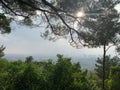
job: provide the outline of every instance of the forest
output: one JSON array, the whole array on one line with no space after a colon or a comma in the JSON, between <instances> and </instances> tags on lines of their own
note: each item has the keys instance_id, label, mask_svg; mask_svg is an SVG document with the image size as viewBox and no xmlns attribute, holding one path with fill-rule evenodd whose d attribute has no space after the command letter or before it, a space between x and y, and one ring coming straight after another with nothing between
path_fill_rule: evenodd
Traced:
<instances>
[{"instance_id":1,"label":"forest","mask_svg":"<svg viewBox=\"0 0 120 90\"><path fill-rule=\"evenodd\" d=\"M4 54L5 46L1 42L0 51L0 90L120 90L120 60L119 56L120 52L120 11L119 13L120 5L120 0L0 0L0 36L13 32L11 24L13 22L22 26L24 25L32 28L37 27L43 30L40 36L44 39L51 41L55 41L61 38L66 39L71 46L77 49L86 47L89 48L100 48L103 50L102 57L98 57L96 61L95 68L93 71L83 70L81 68L80 62L76 63L71 62L71 58L62 56L64 55L57 54L57 60L58 61L54 62L50 59L46 61L37 61L31 56L26 57L26 60L20 60L10 61L3 58ZM117 54L116 56L108 55L109 49L114 46Z\"/></svg>"},{"instance_id":2,"label":"forest","mask_svg":"<svg viewBox=\"0 0 120 90\"><path fill-rule=\"evenodd\" d=\"M56 62L52 62L54 61L50 59L49 60L37 61L31 56L26 57L25 61L21 60L11 61L9 61L3 58L0 58L0 90L101 90L102 84L102 60L101 58L98 58L95 69L93 71L83 70L81 68L80 62L74 63L71 62L71 58L65 57L63 55L57 54L57 60ZM106 66L105 89L108 90L119 90L120 86L119 84L120 82L120 58L116 56L112 58L110 56L106 56Z\"/></svg>"}]
</instances>

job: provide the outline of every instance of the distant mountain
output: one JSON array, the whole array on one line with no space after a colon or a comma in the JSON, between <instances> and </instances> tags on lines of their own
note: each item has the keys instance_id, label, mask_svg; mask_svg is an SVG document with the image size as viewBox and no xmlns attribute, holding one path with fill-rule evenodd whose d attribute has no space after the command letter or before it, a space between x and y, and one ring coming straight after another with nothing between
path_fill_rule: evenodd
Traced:
<instances>
[{"instance_id":1,"label":"distant mountain","mask_svg":"<svg viewBox=\"0 0 120 90\"><path fill-rule=\"evenodd\" d=\"M10 61L21 60L25 60L25 57L27 56L23 55L11 54L5 54L4 58L5 58Z\"/></svg>"},{"instance_id":2,"label":"distant mountain","mask_svg":"<svg viewBox=\"0 0 120 90\"><path fill-rule=\"evenodd\" d=\"M80 55L78 56L71 56L72 60L73 63L78 62L80 62L82 69L84 69L93 70L95 67L96 60L98 56L94 55ZM3 57L10 61L21 60L26 60L24 59L28 56L27 55L23 55L11 54L7 54ZM57 59L57 57L56 56L52 56L38 55L33 55L34 60L41 61L51 59L54 61L58 60Z\"/></svg>"},{"instance_id":3,"label":"distant mountain","mask_svg":"<svg viewBox=\"0 0 120 90\"><path fill-rule=\"evenodd\" d=\"M93 70L95 68L95 64L96 62L97 56L93 55L82 55L84 56L76 57L72 57L73 62L80 62L82 70L83 69Z\"/></svg>"}]
</instances>

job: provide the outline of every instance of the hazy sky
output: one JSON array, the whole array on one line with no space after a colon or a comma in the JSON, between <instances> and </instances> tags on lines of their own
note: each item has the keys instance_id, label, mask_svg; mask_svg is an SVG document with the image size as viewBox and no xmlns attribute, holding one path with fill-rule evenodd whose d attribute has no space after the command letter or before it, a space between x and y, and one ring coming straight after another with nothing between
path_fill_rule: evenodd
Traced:
<instances>
[{"instance_id":1,"label":"hazy sky","mask_svg":"<svg viewBox=\"0 0 120 90\"><path fill-rule=\"evenodd\" d=\"M17 25L14 21L11 25L12 29L12 32L10 34L6 35L2 35L2 37L0 34L0 44L6 46L5 53L6 54L14 54L31 55L37 55L54 56L59 53L59 54L63 54L69 56L77 56L81 54L94 55L102 55L102 48L98 48L92 49L85 48L77 49L69 45L68 41L64 39L57 40L56 42L48 41L49 40L44 40L44 39L40 37L40 34L42 29L41 27L33 28L25 26ZM114 48L111 48L108 53L109 54L114 54ZM119 10L120 10L120 4L119 6L115 7Z\"/></svg>"},{"instance_id":2,"label":"hazy sky","mask_svg":"<svg viewBox=\"0 0 120 90\"><path fill-rule=\"evenodd\" d=\"M91 49L85 48L77 49L69 45L68 41L64 39L57 40L56 42L49 41L44 39L40 37L40 35L42 28L38 27L40 28L32 28L25 26L17 25L17 24L13 22L11 25L13 30L12 31L10 34L6 35L4 35L0 36L0 44L6 46L5 53L6 54L14 54L31 55L35 55L54 56L59 53L59 54L63 54L69 56L77 56L81 54L94 55L100 55L102 54L102 50L101 48ZM109 50L110 55L112 52L113 54L114 49L113 48Z\"/></svg>"}]
</instances>

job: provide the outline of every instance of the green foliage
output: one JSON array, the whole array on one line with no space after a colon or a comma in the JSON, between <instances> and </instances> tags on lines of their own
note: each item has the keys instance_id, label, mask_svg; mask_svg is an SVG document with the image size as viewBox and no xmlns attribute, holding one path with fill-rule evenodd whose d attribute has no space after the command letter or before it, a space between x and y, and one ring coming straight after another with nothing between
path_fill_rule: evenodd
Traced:
<instances>
[{"instance_id":1,"label":"green foliage","mask_svg":"<svg viewBox=\"0 0 120 90\"><path fill-rule=\"evenodd\" d=\"M4 6L6 5L1 5L4 9L5 12L10 14L13 13L11 14L15 13L19 12L19 13L23 13L23 15L26 14L32 15L36 13L34 11L36 10L34 9L33 8L28 5L30 5L34 6L37 5L36 1L32 0L24 0L26 1L18 0L13 1L15 0L7 0L5 1L8 7L6 7ZM12 6L12 10L9 10L8 8L9 6L11 8ZM27 3L29 4L26 4ZM36 3L36 4L35 5L35 3ZM15 12L14 11L15 9Z\"/></svg>"},{"instance_id":2,"label":"green foliage","mask_svg":"<svg viewBox=\"0 0 120 90\"><path fill-rule=\"evenodd\" d=\"M53 79L52 82L52 87L54 85L53 89L54 88L56 90L69 90L72 82L73 82L72 71L72 64L70 60L72 59L68 58L64 58L63 55L57 55L58 59L58 60L55 66L55 70L54 68L52 79Z\"/></svg>"},{"instance_id":3,"label":"green foliage","mask_svg":"<svg viewBox=\"0 0 120 90\"><path fill-rule=\"evenodd\" d=\"M109 90L119 90L120 88L120 66L115 66L117 67L111 67L110 74L108 81Z\"/></svg>"},{"instance_id":4,"label":"green foliage","mask_svg":"<svg viewBox=\"0 0 120 90\"><path fill-rule=\"evenodd\" d=\"M10 33L11 31L10 22L9 18L8 20L7 18L4 14L0 13L0 33L2 34L6 33Z\"/></svg>"},{"instance_id":5,"label":"green foliage","mask_svg":"<svg viewBox=\"0 0 120 90\"><path fill-rule=\"evenodd\" d=\"M17 81L16 80L18 75L23 71L24 67L23 63L21 61L9 62L8 62L4 60L3 61L8 63L5 64L8 64L3 66L5 67L4 71L0 71L0 81L1 83L0 84L1 90L5 90L3 89L8 90L16 90L15 87L15 85Z\"/></svg>"},{"instance_id":6,"label":"green foliage","mask_svg":"<svg viewBox=\"0 0 120 90\"><path fill-rule=\"evenodd\" d=\"M25 63L33 63L31 62L35 59L31 56L27 56L29 57L26 57Z\"/></svg>"},{"instance_id":7,"label":"green foliage","mask_svg":"<svg viewBox=\"0 0 120 90\"><path fill-rule=\"evenodd\" d=\"M110 67L113 66L119 66L120 64L120 58L116 56L112 58L110 56L106 56L105 69L105 79L108 79L110 74ZM96 66L95 71L96 71L96 75L99 77L100 81L97 83L100 88L102 84L102 82L101 81L103 77L103 58L98 58L96 62L98 62L94 65ZM107 88L107 85L106 86Z\"/></svg>"},{"instance_id":8,"label":"green foliage","mask_svg":"<svg viewBox=\"0 0 120 90\"><path fill-rule=\"evenodd\" d=\"M101 80L96 74L94 71L90 71L87 76L87 77L89 81L89 83L92 88L92 90L101 90L101 86L99 85L101 81Z\"/></svg>"},{"instance_id":9,"label":"green foliage","mask_svg":"<svg viewBox=\"0 0 120 90\"><path fill-rule=\"evenodd\" d=\"M113 66L119 66L120 64L120 58L116 56L112 58L110 56L106 56L105 69L106 74L105 78L107 79L109 77L110 71L110 67ZM98 63L94 65L96 66L95 70L99 78L102 79L103 74L102 76L103 72L103 62L102 58L98 58L96 62Z\"/></svg>"},{"instance_id":10,"label":"green foliage","mask_svg":"<svg viewBox=\"0 0 120 90\"><path fill-rule=\"evenodd\" d=\"M35 17L40 18L41 24L44 20L46 27L49 27L51 30L52 34L63 36L70 34L72 34L71 37L75 35L75 38L77 35L77 39L84 39L84 41L85 43L93 45L93 44L102 45L106 40L107 44L106 42L107 45L109 40L110 42L112 37L113 38L119 30L119 25L118 21L119 19L119 15L115 9L114 10L115 5L119 4L120 2L117 0L105 0L107 1L99 0L94 0L90 1L86 0L1 0L0 2L1 2L0 6L4 13L2 16L11 16L13 19L14 17L13 16L18 16L23 17L25 24L30 25L32 24L32 20L36 21ZM84 11L86 14L82 21L81 19L83 18L78 18L75 14L79 11ZM78 24L78 29L77 30L74 24ZM39 15L35 12L38 11L41 13ZM87 35L87 37L86 37L83 35ZM60 28L61 29L56 29L56 28ZM85 31L85 32L81 32L81 31ZM89 32L86 33L86 30L87 31ZM37 22L39 22L38 19ZM51 38L50 40L53 38L49 37ZM103 33L104 31L104 35Z\"/></svg>"},{"instance_id":11,"label":"green foliage","mask_svg":"<svg viewBox=\"0 0 120 90\"><path fill-rule=\"evenodd\" d=\"M39 61L33 61L28 64L28 63L21 61L20 60L12 62L8 62L7 60L1 59L0 60L0 90L37 90L98 90L96 86L95 87L95 83L91 82L87 76L87 71L82 71L79 63L73 63L71 62L71 58L66 58L61 55L58 54L57 56L58 60L54 63L50 60L46 61L42 61L38 62Z\"/></svg>"},{"instance_id":12,"label":"green foliage","mask_svg":"<svg viewBox=\"0 0 120 90\"><path fill-rule=\"evenodd\" d=\"M0 47L0 58L4 56L4 52L2 52L6 49L5 48L2 44Z\"/></svg>"},{"instance_id":13,"label":"green foliage","mask_svg":"<svg viewBox=\"0 0 120 90\"><path fill-rule=\"evenodd\" d=\"M23 72L24 73L20 73L22 74L18 76L17 79L17 83L15 85L17 86L15 86L17 90L21 90L32 89L38 90L39 86L40 85L43 78L40 73L40 71L38 71L37 67L31 64L27 65L27 66Z\"/></svg>"},{"instance_id":14,"label":"green foliage","mask_svg":"<svg viewBox=\"0 0 120 90\"><path fill-rule=\"evenodd\" d=\"M95 47L103 45L109 45L110 43L115 44L113 43L117 43L116 38L116 34L119 33L120 24L119 21L119 15L116 10L112 9L111 10L108 14L104 15L106 16L101 16L97 18L94 20L89 19L84 22L85 26L89 28L90 29L92 29L87 32L86 31L84 32L85 31L81 32L81 33L85 43L90 46L91 45L93 47Z\"/></svg>"},{"instance_id":15,"label":"green foliage","mask_svg":"<svg viewBox=\"0 0 120 90\"><path fill-rule=\"evenodd\" d=\"M100 80L96 75L95 73L88 73L88 71L86 69L85 71L81 70L81 68L80 63L73 63L71 62L71 58L66 58L61 55L58 54L57 57L58 59L55 64L54 62L53 64L52 60L37 62L39 61L33 61L29 63L24 62L19 60L18 61L8 62L8 61L4 59L0 59L0 90L24 90L28 89L33 90L100 90L97 85L100 81ZM112 90L116 90L118 89L113 89L114 87L119 88L119 67L114 67L112 68L111 69L111 73L110 71L109 78L105 81L108 82L109 89ZM112 62L112 65L116 65L116 62L112 61L112 59L117 58L119 57L115 57L111 59L109 58Z\"/></svg>"},{"instance_id":16,"label":"green foliage","mask_svg":"<svg viewBox=\"0 0 120 90\"><path fill-rule=\"evenodd\" d=\"M7 68L9 65L8 61L4 59L0 58L0 73L1 73L7 70Z\"/></svg>"}]
</instances>

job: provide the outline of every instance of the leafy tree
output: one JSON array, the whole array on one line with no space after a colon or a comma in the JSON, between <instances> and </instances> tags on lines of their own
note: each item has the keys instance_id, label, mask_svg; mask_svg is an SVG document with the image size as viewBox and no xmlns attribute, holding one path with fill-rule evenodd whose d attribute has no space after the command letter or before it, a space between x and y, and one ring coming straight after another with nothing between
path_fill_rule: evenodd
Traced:
<instances>
[{"instance_id":1,"label":"leafy tree","mask_svg":"<svg viewBox=\"0 0 120 90\"><path fill-rule=\"evenodd\" d=\"M108 79L110 74L110 67L113 66L119 66L120 64L120 58L116 56L112 58L110 56L106 56L106 60L105 64L106 68L105 66L105 71L106 75L105 73L105 79ZM103 58L98 58L97 60L97 64L95 64L96 68L95 69L96 73L101 80L102 80L103 76ZM101 85L100 84L100 86L101 86Z\"/></svg>"},{"instance_id":2,"label":"leafy tree","mask_svg":"<svg viewBox=\"0 0 120 90\"><path fill-rule=\"evenodd\" d=\"M4 14L0 13L0 34L9 33L11 32L10 21Z\"/></svg>"},{"instance_id":3,"label":"leafy tree","mask_svg":"<svg viewBox=\"0 0 120 90\"><path fill-rule=\"evenodd\" d=\"M73 81L72 72L72 63L69 61L72 59L68 58L64 58L63 55L57 55L58 59L57 64L56 62L55 68L53 72L52 81L52 85L51 89L53 86L53 89L58 90L69 90Z\"/></svg>"},{"instance_id":4,"label":"leafy tree","mask_svg":"<svg viewBox=\"0 0 120 90\"><path fill-rule=\"evenodd\" d=\"M84 3L83 2L83 0L82 1L76 0L68 0L70 1L66 0L65 1L63 0L49 0L51 1L45 0L28 0L30 1L26 0L25 1L23 0L15 0L17 1L11 0L1 0L0 2L1 2L0 6L3 7L0 9L2 9L4 14L3 14L4 16L9 18L13 20L15 20L14 16L23 17L22 23L23 22L25 23L23 24L29 25L33 25L32 21L36 19L35 18L34 16L37 16L38 19L39 17L43 20L39 20L41 21L37 23L39 24L41 22L45 21L46 23L45 25L50 28L51 28L51 32L57 35L57 34L59 35L63 35L64 32L68 33L69 31L73 31L77 32L77 30L72 29L68 23L70 21L66 19L68 18L65 18L66 15L67 17L76 20L74 21L78 21L75 19L78 17L71 17L75 15L75 13L71 13L74 14L74 15L69 14L70 10L71 11L76 11L74 9L80 7L80 4ZM56 18L57 22L55 23L53 23ZM65 29L67 28L70 29L66 31L63 29ZM40 12L38 15L36 11L39 11ZM70 9L71 4L73 8L74 6L73 10L72 9L71 7ZM59 29L57 30L55 30L57 26L57 28L59 27ZM64 27L59 26L61 25ZM64 7L67 6L67 8ZM64 24L61 24L62 22ZM79 5L78 3L79 1ZM67 12L68 10L69 12ZM74 5L73 4L74 2ZM78 7L75 7L76 6Z\"/></svg>"},{"instance_id":5,"label":"leafy tree","mask_svg":"<svg viewBox=\"0 0 120 90\"><path fill-rule=\"evenodd\" d=\"M120 3L120 1L118 0L94 0L90 1L86 0L38 0L15 0L17 1L11 0L1 0L0 2L1 2L0 6L1 6L4 14L2 14L8 18L12 18L12 20L15 20L14 16L23 17L22 23L23 22L28 25L34 25L32 24L36 24L34 22L31 24L31 22L37 19L40 18L40 19L37 24L39 25L39 23L44 21L47 28L50 28L51 30L47 29L49 30L45 31L46 34L42 34L49 37L50 39L49 35L54 33L54 35L60 36L64 36L69 34L71 36L69 37L71 40L71 45L78 45L78 41L81 41L81 29L84 29L84 27L89 27L88 26L88 25L92 25L92 23L90 24L86 23L83 24L83 22L87 20L87 19L92 20L96 19L99 16L104 16L109 13L111 13L111 9L113 9L116 5ZM81 11L85 12L86 16L81 18L75 15L77 12ZM77 28L75 27L76 23L78 27ZM37 18L33 17L36 16ZM51 37L52 39L54 38L52 37ZM90 18L89 16L90 13ZM87 26L85 25L87 24ZM77 40L76 38L77 36ZM84 20L81 20L82 19ZM79 43L80 45L80 42Z\"/></svg>"},{"instance_id":6,"label":"leafy tree","mask_svg":"<svg viewBox=\"0 0 120 90\"><path fill-rule=\"evenodd\" d=\"M120 65L120 61L119 57L116 56L112 58L110 56L106 56L106 60L105 65L106 66L105 69L106 74L105 79L108 79L110 72L110 67L113 66L119 66ZM104 75L102 75L103 73L102 69L103 71L102 67L103 69L103 63L102 65L103 61L102 59L104 58L98 58L96 62L98 63L94 65L96 66L95 70L96 72L100 79L101 78L102 80L102 76Z\"/></svg>"},{"instance_id":7,"label":"leafy tree","mask_svg":"<svg viewBox=\"0 0 120 90\"><path fill-rule=\"evenodd\" d=\"M70 45L71 45L78 48L82 46L94 47L98 47L103 46L104 53L103 56L103 88L104 90L105 70L105 59L106 53L109 47L107 48L108 45L113 44L117 44L115 43L119 41L117 40L116 39L116 35L119 34L120 23L119 22L119 15L115 9L114 8L116 5L120 3L120 1L118 0L94 0L90 1L86 0L50 0L52 1L42 0L19 0L13 1L15 0L0 0L1 4L0 4L4 13L7 15L9 12L10 17L11 15L15 16L24 17L23 22L28 25L31 25L31 22L36 19L36 18L32 16L40 17L40 21L45 21L48 29L42 36L47 36L51 39L50 40L55 38L59 36L66 36L70 41ZM85 12L85 16L81 18L82 17L77 17L75 13L79 11L81 11ZM37 11L39 11L39 14L36 14ZM53 34L58 35L54 37ZM68 36L69 34L70 36L69 38ZM51 35L52 33L52 36L49 35Z\"/></svg>"},{"instance_id":8,"label":"leafy tree","mask_svg":"<svg viewBox=\"0 0 120 90\"><path fill-rule=\"evenodd\" d=\"M0 58L4 56L4 52L3 52L5 49L6 48L2 45L1 44L0 51Z\"/></svg>"},{"instance_id":9,"label":"leafy tree","mask_svg":"<svg viewBox=\"0 0 120 90\"><path fill-rule=\"evenodd\" d=\"M26 57L25 63L31 63L33 61L33 57L31 56L27 56L29 57Z\"/></svg>"},{"instance_id":10,"label":"leafy tree","mask_svg":"<svg viewBox=\"0 0 120 90\"><path fill-rule=\"evenodd\" d=\"M58 59L57 63L55 65L52 75L50 76L51 80L50 79L51 83L50 86L53 86L48 89L52 90L50 89L59 90L98 90L94 85L94 83L92 83L88 80L87 75L87 69L86 71L82 71L81 68L80 64L78 63L71 63L71 59L70 58L66 58L62 56L64 55L59 55L59 54L57 55Z\"/></svg>"},{"instance_id":11,"label":"leafy tree","mask_svg":"<svg viewBox=\"0 0 120 90\"><path fill-rule=\"evenodd\" d=\"M110 74L108 81L109 90L119 90L120 88L120 84L119 86L120 82L120 66L115 66L117 67L111 67Z\"/></svg>"},{"instance_id":12,"label":"leafy tree","mask_svg":"<svg viewBox=\"0 0 120 90\"><path fill-rule=\"evenodd\" d=\"M45 82L44 83L44 79L41 73L40 72L38 68L37 70L37 67L32 64L27 64L27 66L23 72L24 73L22 73L19 75L18 76L16 80L17 80L16 85L15 83L16 90L22 90L20 89L25 90L27 89L30 90L32 89L33 90L35 89L36 90L40 89L41 90L46 90L44 88L46 87L44 86L43 86ZM43 87L42 89L40 88Z\"/></svg>"},{"instance_id":13,"label":"leafy tree","mask_svg":"<svg viewBox=\"0 0 120 90\"><path fill-rule=\"evenodd\" d=\"M0 58L0 71L1 73L8 68L6 67L10 65L9 64L7 60L5 59Z\"/></svg>"},{"instance_id":14,"label":"leafy tree","mask_svg":"<svg viewBox=\"0 0 120 90\"><path fill-rule=\"evenodd\" d=\"M102 61L103 66L102 71L103 71L102 82L103 85L102 86L103 90L105 89L105 81L104 83L106 74L105 70L106 66L105 67L106 60L106 56L107 52L111 46L119 44L119 38L116 36L119 35L120 29L119 15L117 11L114 7L111 7L112 4L113 6L114 1L110 0L99 0L99 3L95 3L99 5L95 6L97 8L95 9L90 9L95 11L98 12L96 13L95 14L97 15L92 15L88 16L86 20L85 20L83 24L85 25L85 31L84 29L81 33L81 37L83 40L84 45L90 47L102 47L103 49L103 63ZM102 13L98 15L98 14L97 13L98 13ZM105 10L107 11L103 11L103 9Z\"/></svg>"},{"instance_id":15,"label":"leafy tree","mask_svg":"<svg viewBox=\"0 0 120 90\"><path fill-rule=\"evenodd\" d=\"M0 89L3 90L7 90L9 86L8 83L9 85L9 81L8 72L7 71L9 66L9 62L7 60L3 59L0 58Z\"/></svg>"},{"instance_id":16,"label":"leafy tree","mask_svg":"<svg viewBox=\"0 0 120 90\"><path fill-rule=\"evenodd\" d=\"M75 63L73 65L73 71L76 72L81 72L81 67L79 62Z\"/></svg>"},{"instance_id":17,"label":"leafy tree","mask_svg":"<svg viewBox=\"0 0 120 90\"><path fill-rule=\"evenodd\" d=\"M17 78L20 74L21 76L21 72L22 74L26 66L25 65L22 61L18 60L19 61L10 62L10 64L7 70L8 74L8 80L6 81L9 81L8 88L10 90L16 90L15 86L18 81Z\"/></svg>"},{"instance_id":18,"label":"leafy tree","mask_svg":"<svg viewBox=\"0 0 120 90\"><path fill-rule=\"evenodd\" d=\"M51 90L52 85L51 81L52 83L52 78L54 77L52 77L55 65L51 59L47 60L48 61L45 60L41 61L37 61L33 62L36 64L34 65L37 65L42 73L42 76L43 74L45 84L46 84L44 88L44 84L42 88L41 86L41 90L43 89L44 90ZM42 82L41 81L41 83L42 83Z\"/></svg>"},{"instance_id":19,"label":"leafy tree","mask_svg":"<svg viewBox=\"0 0 120 90\"><path fill-rule=\"evenodd\" d=\"M73 89L78 90L91 90L90 86L89 88L90 84L89 86L88 81L86 77L87 76L87 72L82 72L84 73L81 72L77 72L79 73L73 73L74 80L73 85Z\"/></svg>"},{"instance_id":20,"label":"leafy tree","mask_svg":"<svg viewBox=\"0 0 120 90\"><path fill-rule=\"evenodd\" d=\"M35 61L31 63L27 64L26 63L19 60L18 61L10 62L6 61L8 60L0 59L0 90L27 90L25 89L34 90L99 90L93 80L88 77L88 73L86 69L86 71L81 70L81 68L80 63L73 63L71 62L71 58L66 58L61 55L57 54L58 60L54 64L51 60L45 61L41 61L39 62Z\"/></svg>"},{"instance_id":21,"label":"leafy tree","mask_svg":"<svg viewBox=\"0 0 120 90\"><path fill-rule=\"evenodd\" d=\"M93 90L101 90L101 88L100 84L101 80L96 74L94 71L89 71L87 77L89 81L89 83Z\"/></svg>"},{"instance_id":22,"label":"leafy tree","mask_svg":"<svg viewBox=\"0 0 120 90\"><path fill-rule=\"evenodd\" d=\"M22 62L22 61L8 62L7 60L1 59L0 61L1 65L0 63L1 68L0 73L0 90L16 90L15 87L15 85L17 81L16 79L18 75L22 73L24 70L25 66Z\"/></svg>"}]
</instances>

